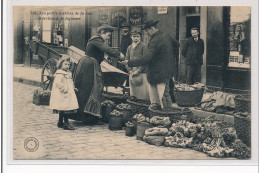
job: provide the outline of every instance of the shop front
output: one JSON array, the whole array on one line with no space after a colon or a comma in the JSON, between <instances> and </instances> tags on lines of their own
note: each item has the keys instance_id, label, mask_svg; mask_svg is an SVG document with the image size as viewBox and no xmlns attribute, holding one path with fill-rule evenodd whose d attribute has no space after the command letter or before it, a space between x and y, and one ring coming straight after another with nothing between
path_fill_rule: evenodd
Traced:
<instances>
[{"instance_id":1,"label":"shop front","mask_svg":"<svg viewBox=\"0 0 260 173\"><path fill-rule=\"evenodd\" d=\"M107 44L115 49L121 50L122 28L125 24L131 27L141 27L144 21L149 20L159 20L158 26L160 30L169 34L180 42L180 49L181 51L184 41L191 36L190 31L191 27L198 27L200 30L200 38L204 40L204 50L201 81L212 91L220 90L229 92L250 93L251 74L250 65L251 58L250 49L250 7L226 7L216 6L212 7L208 6L181 7L171 6L160 7L156 6L145 6L141 7L133 6L125 7L56 7L46 8L36 7L23 9L18 6L20 13L16 13L15 19L22 22L16 22L15 33L15 44L14 60L17 64L22 62L26 65L30 65L35 63L42 64L41 60L29 51L28 40L34 40L51 44L68 47L72 45L84 51L88 39L95 35L98 27L103 24L107 24L113 26L114 30L110 39ZM186 70L184 57L179 52L177 81L185 83L186 79ZM143 32L142 37L143 42L148 43L150 37ZM117 66L115 58L112 65Z\"/></svg>"},{"instance_id":2,"label":"shop front","mask_svg":"<svg viewBox=\"0 0 260 173\"><path fill-rule=\"evenodd\" d=\"M250 7L235 7L237 6L225 7L195 6L193 7L149 7L146 17L148 19L157 19L161 22L158 25L160 30L168 33L179 41L181 50L185 40L191 36L190 28L194 27L198 27L200 31L200 38L204 40L204 48L203 63L201 71L202 75L201 82L207 85L208 88L212 91L221 91L244 94L249 94L251 86L251 67L250 63L251 59L250 40ZM186 81L186 75L185 60L181 53L179 53L178 66L178 81L185 83Z\"/></svg>"}]
</instances>

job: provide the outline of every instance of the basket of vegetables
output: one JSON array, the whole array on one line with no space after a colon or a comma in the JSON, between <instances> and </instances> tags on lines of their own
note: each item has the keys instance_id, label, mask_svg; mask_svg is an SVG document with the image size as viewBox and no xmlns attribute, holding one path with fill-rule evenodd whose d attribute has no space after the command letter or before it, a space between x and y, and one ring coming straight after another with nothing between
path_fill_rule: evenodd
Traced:
<instances>
[{"instance_id":1,"label":"basket of vegetables","mask_svg":"<svg viewBox=\"0 0 260 173\"><path fill-rule=\"evenodd\" d=\"M134 126L131 122L128 122L125 124L126 128L125 135L128 136L134 136L135 133Z\"/></svg>"},{"instance_id":2,"label":"basket of vegetables","mask_svg":"<svg viewBox=\"0 0 260 173\"><path fill-rule=\"evenodd\" d=\"M144 115L140 113L141 114L135 114L132 119L132 123L134 126L135 133L136 133L137 127L137 123L140 122L148 122L149 120L150 119L144 116Z\"/></svg>"},{"instance_id":3,"label":"basket of vegetables","mask_svg":"<svg viewBox=\"0 0 260 173\"><path fill-rule=\"evenodd\" d=\"M249 112L250 114L251 110L251 101L250 96L247 96L237 95L234 100L235 102L235 109L240 112Z\"/></svg>"},{"instance_id":4,"label":"basket of vegetables","mask_svg":"<svg viewBox=\"0 0 260 173\"><path fill-rule=\"evenodd\" d=\"M123 114L119 111L115 109L116 110L114 110L110 113L109 124L109 129L112 130L122 130L122 116Z\"/></svg>"},{"instance_id":5,"label":"basket of vegetables","mask_svg":"<svg viewBox=\"0 0 260 173\"><path fill-rule=\"evenodd\" d=\"M131 97L127 99L127 103L131 105L132 109L132 113L135 114L139 114L139 113L144 115L146 116L150 115L149 114L148 108L150 104L150 101L143 100L137 99L135 97Z\"/></svg>"},{"instance_id":6,"label":"basket of vegetables","mask_svg":"<svg viewBox=\"0 0 260 173\"><path fill-rule=\"evenodd\" d=\"M151 118L155 116L164 117L169 117L172 124L173 123L177 121L180 120L182 115L185 115L187 120L190 121L192 118L192 112L187 108L176 108L170 107L172 108L165 108L162 110L154 110L149 108L149 117Z\"/></svg>"},{"instance_id":7,"label":"basket of vegetables","mask_svg":"<svg viewBox=\"0 0 260 173\"><path fill-rule=\"evenodd\" d=\"M114 102L109 100L105 100L107 101L103 101L101 104L101 110L102 120L104 123L108 123L109 121L110 113L114 110L115 106L116 106Z\"/></svg>"},{"instance_id":8,"label":"basket of vegetables","mask_svg":"<svg viewBox=\"0 0 260 173\"><path fill-rule=\"evenodd\" d=\"M180 84L180 83L175 85L174 90L173 89L175 99L178 106L188 107L189 106L194 106L198 105L201 101L203 96L204 91L204 87L199 86L195 85Z\"/></svg>"},{"instance_id":9,"label":"basket of vegetables","mask_svg":"<svg viewBox=\"0 0 260 173\"><path fill-rule=\"evenodd\" d=\"M125 124L126 123L131 119L132 112L131 114L131 106L128 104L122 103L118 105L117 104L116 109L119 110L122 114L122 125L124 128Z\"/></svg>"}]
</instances>

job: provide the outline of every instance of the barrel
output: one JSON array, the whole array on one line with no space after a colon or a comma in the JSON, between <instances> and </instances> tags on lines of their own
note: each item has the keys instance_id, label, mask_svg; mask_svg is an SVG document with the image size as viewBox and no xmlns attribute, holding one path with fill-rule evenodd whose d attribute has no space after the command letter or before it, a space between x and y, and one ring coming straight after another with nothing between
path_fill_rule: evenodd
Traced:
<instances>
[{"instance_id":1,"label":"barrel","mask_svg":"<svg viewBox=\"0 0 260 173\"><path fill-rule=\"evenodd\" d=\"M101 109L102 120L104 123L108 123L109 121L110 114L113 110L114 108L110 106L102 106Z\"/></svg>"},{"instance_id":2,"label":"barrel","mask_svg":"<svg viewBox=\"0 0 260 173\"><path fill-rule=\"evenodd\" d=\"M125 135L128 136L134 136L134 127L125 126L127 127L126 128Z\"/></svg>"},{"instance_id":3,"label":"barrel","mask_svg":"<svg viewBox=\"0 0 260 173\"><path fill-rule=\"evenodd\" d=\"M134 126L134 134L136 134L137 128L137 120L136 119L132 119L132 123Z\"/></svg>"},{"instance_id":4,"label":"barrel","mask_svg":"<svg viewBox=\"0 0 260 173\"><path fill-rule=\"evenodd\" d=\"M122 116L110 116L109 121L109 129L112 130L122 130Z\"/></svg>"},{"instance_id":5,"label":"barrel","mask_svg":"<svg viewBox=\"0 0 260 173\"><path fill-rule=\"evenodd\" d=\"M145 130L152 127L152 125L146 122L141 122L139 123L138 121L137 126L136 139L139 140L143 140L143 137L145 133Z\"/></svg>"},{"instance_id":6,"label":"barrel","mask_svg":"<svg viewBox=\"0 0 260 173\"><path fill-rule=\"evenodd\" d=\"M125 125L131 118L131 110L122 110L118 109L122 114L122 127L125 127Z\"/></svg>"}]
</instances>

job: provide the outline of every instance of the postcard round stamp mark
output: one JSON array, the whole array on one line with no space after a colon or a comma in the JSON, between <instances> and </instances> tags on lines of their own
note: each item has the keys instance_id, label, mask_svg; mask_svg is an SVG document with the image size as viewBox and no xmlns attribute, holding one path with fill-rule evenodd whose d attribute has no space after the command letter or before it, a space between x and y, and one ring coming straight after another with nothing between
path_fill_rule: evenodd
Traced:
<instances>
[{"instance_id":1,"label":"postcard round stamp mark","mask_svg":"<svg viewBox=\"0 0 260 173\"><path fill-rule=\"evenodd\" d=\"M29 137L25 140L24 144L24 148L29 152L35 152L39 147L39 143L37 139L33 137Z\"/></svg>"}]
</instances>

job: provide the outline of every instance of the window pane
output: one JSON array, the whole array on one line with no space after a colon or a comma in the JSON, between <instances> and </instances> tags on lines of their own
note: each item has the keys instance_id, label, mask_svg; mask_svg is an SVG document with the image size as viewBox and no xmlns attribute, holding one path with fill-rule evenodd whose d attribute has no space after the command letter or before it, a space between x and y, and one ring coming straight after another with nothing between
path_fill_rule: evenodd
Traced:
<instances>
[{"instance_id":1,"label":"window pane","mask_svg":"<svg viewBox=\"0 0 260 173\"><path fill-rule=\"evenodd\" d=\"M42 41L44 42L51 43L51 31L43 31L42 34Z\"/></svg>"},{"instance_id":2,"label":"window pane","mask_svg":"<svg viewBox=\"0 0 260 173\"><path fill-rule=\"evenodd\" d=\"M250 7L240 7L232 6L230 12L230 16L229 37L229 48L230 52L229 57L229 67L233 67L250 68L251 53L250 50L251 45L250 38L250 27L251 23L250 16Z\"/></svg>"},{"instance_id":3,"label":"window pane","mask_svg":"<svg viewBox=\"0 0 260 173\"><path fill-rule=\"evenodd\" d=\"M51 20L42 20L43 22L42 21L43 29L44 30L51 30Z\"/></svg>"}]
</instances>

